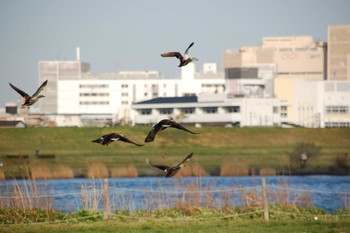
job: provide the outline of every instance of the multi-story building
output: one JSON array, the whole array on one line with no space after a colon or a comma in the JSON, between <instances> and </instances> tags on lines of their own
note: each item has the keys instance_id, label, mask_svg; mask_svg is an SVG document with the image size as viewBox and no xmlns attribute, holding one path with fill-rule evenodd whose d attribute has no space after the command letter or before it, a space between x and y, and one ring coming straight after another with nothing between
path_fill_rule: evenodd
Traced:
<instances>
[{"instance_id":1,"label":"multi-story building","mask_svg":"<svg viewBox=\"0 0 350 233\"><path fill-rule=\"evenodd\" d=\"M237 126L278 126L281 124L280 119L280 103L277 99L271 98L231 98L225 94L201 94L197 96L179 97L157 98L150 100L138 102L132 105L135 117L135 124L154 124L165 118L172 118L182 123L198 125Z\"/></svg>"},{"instance_id":2,"label":"multi-story building","mask_svg":"<svg viewBox=\"0 0 350 233\"><path fill-rule=\"evenodd\" d=\"M275 90L276 98L283 102L284 107L281 108L281 122L291 122L306 127L350 127L350 81L313 81L301 79L285 78L287 79L275 79Z\"/></svg>"},{"instance_id":3,"label":"multi-story building","mask_svg":"<svg viewBox=\"0 0 350 233\"><path fill-rule=\"evenodd\" d=\"M314 41L311 36L298 36L296 37L264 37L261 46L246 46L242 47L237 51L225 51L223 55L223 65L226 75L233 69L241 68L244 69L249 68L258 64L274 64L277 68L277 76L282 78L286 77L301 78L308 80L325 80L326 76L326 43Z\"/></svg>"},{"instance_id":4,"label":"multi-story building","mask_svg":"<svg viewBox=\"0 0 350 233\"><path fill-rule=\"evenodd\" d=\"M328 80L350 80L350 25L330 25L328 28Z\"/></svg>"},{"instance_id":5,"label":"multi-story building","mask_svg":"<svg viewBox=\"0 0 350 233\"><path fill-rule=\"evenodd\" d=\"M80 61L79 49L77 49L77 59L72 61L39 61L39 79L41 83L45 80L49 80L45 92L45 101L40 101L40 112L51 115L51 119L59 125L102 125L106 122L125 122L129 123L133 120L129 110L132 103L159 97L175 96L185 96L196 95L207 92L212 93L219 93L224 92L225 81L223 73L217 72L216 64L205 62L203 72L195 72L195 64L192 63L181 69L181 78L166 78L157 71L123 71L116 73L109 73L94 75L90 73L90 65ZM77 123L77 119L83 121Z\"/></svg>"}]
</instances>

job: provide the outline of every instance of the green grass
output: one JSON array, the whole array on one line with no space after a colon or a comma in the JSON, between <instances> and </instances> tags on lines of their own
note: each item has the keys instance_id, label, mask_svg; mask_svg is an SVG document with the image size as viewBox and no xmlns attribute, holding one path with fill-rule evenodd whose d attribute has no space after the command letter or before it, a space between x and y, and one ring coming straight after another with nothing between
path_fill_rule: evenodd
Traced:
<instances>
[{"instance_id":1,"label":"green grass","mask_svg":"<svg viewBox=\"0 0 350 233\"><path fill-rule=\"evenodd\" d=\"M6 227L2 226L0 232L6 232L27 233L31 232L40 233L66 233L83 233L114 232L121 232L125 233L130 232L148 232L169 233L184 232L188 233L197 232L223 233L228 232L238 232L242 233L249 232L286 232L290 233L299 232L317 233L324 232L349 232L350 226L350 221L340 220L342 221L323 221L301 220L275 221L271 221L267 223L261 220L242 220L244 221L226 220L186 221L165 221L159 222L153 220L149 221L124 222L116 221L111 221L106 224L102 222L92 223L66 224L12 225Z\"/></svg>"},{"instance_id":2,"label":"green grass","mask_svg":"<svg viewBox=\"0 0 350 233\"><path fill-rule=\"evenodd\" d=\"M267 222L263 220L263 212L252 213L253 209L249 208L243 209L226 209L229 213L225 213L217 210L193 207L187 210L200 211L195 214L194 212L182 212L178 209L165 209L152 212L142 211L134 213L122 212L116 215L107 222L103 222L103 214L85 210L67 215L56 213L56 217L51 216L49 223L45 213L37 210L19 211L12 210L12 216L18 221L20 217L27 216L23 219L27 224L5 224L1 226L0 232L35 232L40 233L67 232L71 233L80 232L171 232L279 232L346 232L350 229L349 210L345 210L334 214L328 214L321 210L314 208L310 208L300 209L296 207L289 207L271 206L271 210L285 211L291 214L287 215L270 212L270 220ZM10 215L8 211L0 208L0 214L7 217ZM79 217L91 217L79 220ZM314 219L316 215L319 219Z\"/></svg>"},{"instance_id":3,"label":"green grass","mask_svg":"<svg viewBox=\"0 0 350 233\"><path fill-rule=\"evenodd\" d=\"M7 159L4 155L28 155L35 160L34 154L36 149L40 149L41 154L56 154L56 159L48 159L44 161L52 166L59 164L66 164L75 169L85 169L88 163L92 161L102 162L109 168L126 166L131 164L140 169L149 167L145 162L146 158L168 163L175 163L191 152L194 152L193 163L197 163L208 170L218 170L223 162L232 161L240 161L251 166L269 167L278 168L284 165L283 159L296 143L305 142L312 142L321 147L321 155L317 161L308 160L308 165L312 167L320 166L327 170L332 164L335 157L350 153L350 129L328 129L282 128L236 128L208 127L198 128L190 127L188 128L201 134L195 135L174 129L168 129L161 132L152 143L148 143L142 147L137 147L127 143L115 142L108 146L102 146L90 141L104 134L112 132L125 133L129 139L142 144L151 126L141 126L127 127L103 128L77 128L73 127L63 128L48 128L0 129L0 160L8 164L8 170L13 166L17 166L18 160Z\"/></svg>"}]
</instances>

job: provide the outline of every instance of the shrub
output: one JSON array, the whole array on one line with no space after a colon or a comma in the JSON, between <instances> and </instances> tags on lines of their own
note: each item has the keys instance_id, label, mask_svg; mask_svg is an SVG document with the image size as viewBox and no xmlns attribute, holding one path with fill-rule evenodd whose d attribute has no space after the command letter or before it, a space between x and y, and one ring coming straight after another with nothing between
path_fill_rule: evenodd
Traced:
<instances>
[{"instance_id":1,"label":"shrub","mask_svg":"<svg viewBox=\"0 0 350 233\"><path fill-rule=\"evenodd\" d=\"M302 168L306 166L306 162L311 158L313 158L313 159L319 155L320 153L320 147L319 147L315 144L312 142L300 142L302 143L297 143L294 147L291 153L289 153L289 157L291 165L294 167L294 166L298 166L299 163L300 165L301 169Z\"/></svg>"}]
</instances>

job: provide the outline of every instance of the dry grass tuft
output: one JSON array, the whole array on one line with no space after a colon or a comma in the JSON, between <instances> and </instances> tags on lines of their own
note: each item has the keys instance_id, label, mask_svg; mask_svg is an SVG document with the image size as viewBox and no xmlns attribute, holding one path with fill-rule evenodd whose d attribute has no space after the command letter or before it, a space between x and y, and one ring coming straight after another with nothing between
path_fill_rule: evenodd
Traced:
<instances>
[{"instance_id":1,"label":"dry grass tuft","mask_svg":"<svg viewBox=\"0 0 350 233\"><path fill-rule=\"evenodd\" d=\"M195 164L192 166L191 165L192 175L195 176L199 176L199 177L203 176L207 176L207 173L204 168L197 163Z\"/></svg>"},{"instance_id":2,"label":"dry grass tuft","mask_svg":"<svg viewBox=\"0 0 350 233\"><path fill-rule=\"evenodd\" d=\"M102 163L89 162L86 175L87 178L108 178L108 170L104 164Z\"/></svg>"},{"instance_id":3,"label":"dry grass tuft","mask_svg":"<svg viewBox=\"0 0 350 233\"><path fill-rule=\"evenodd\" d=\"M53 173L53 172L48 166L45 162L36 160L34 162L33 160L30 164L29 171L30 169L31 177L34 179L49 179L54 178Z\"/></svg>"},{"instance_id":4,"label":"dry grass tuft","mask_svg":"<svg viewBox=\"0 0 350 233\"><path fill-rule=\"evenodd\" d=\"M74 173L72 168L68 165L65 165L61 164L52 169L54 170L51 172L53 173L53 177L56 178L65 179L69 179L74 178Z\"/></svg>"},{"instance_id":5,"label":"dry grass tuft","mask_svg":"<svg viewBox=\"0 0 350 233\"><path fill-rule=\"evenodd\" d=\"M223 162L221 165L220 172L220 176L248 176L249 174L249 166L244 163L238 163L238 161L234 160L223 160Z\"/></svg>"},{"instance_id":6,"label":"dry grass tuft","mask_svg":"<svg viewBox=\"0 0 350 233\"><path fill-rule=\"evenodd\" d=\"M5 179L5 175L3 170L1 168L0 171L0 180L4 180Z\"/></svg>"},{"instance_id":7,"label":"dry grass tuft","mask_svg":"<svg viewBox=\"0 0 350 233\"><path fill-rule=\"evenodd\" d=\"M274 168L264 167L266 168L261 168L260 171L260 176L275 176L276 174L276 170Z\"/></svg>"},{"instance_id":8,"label":"dry grass tuft","mask_svg":"<svg viewBox=\"0 0 350 233\"><path fill-rule=\"evenodd\" d=\"M129 165L128 167L124 167L114 168L111 169L111 176L112 178L119 177L138 177L138 173L137 168L133 165Z\"/></svg>"}]
</instances>

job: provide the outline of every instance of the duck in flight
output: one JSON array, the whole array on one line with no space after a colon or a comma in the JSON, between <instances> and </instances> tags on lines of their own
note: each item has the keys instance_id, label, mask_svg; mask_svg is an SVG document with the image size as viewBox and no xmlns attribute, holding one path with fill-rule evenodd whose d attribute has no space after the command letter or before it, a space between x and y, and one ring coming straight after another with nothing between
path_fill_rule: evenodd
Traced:
<instances>
[{"instance_id":1,"label":"duck in flight","mask_svg":"<svg viewBox=\"0 0 350 233\"><path fill-rule=\"evenodd\" d=\"M25 92L13 85L14 84L9 83L10 86L24 98L24 104L23 102L22 106L30 106L34 104L41 98L45 97L45 96L40 94L44 89L47 84L48 80L45 81L45 82L41 84L41 85L37 90L32 96L29 95Z\"/></svg>"},{"instance_id":2,"label":"duck in flight","mask_svg":"<svg viewBox=\"0 0 350 233\"><path fill-rule=\"evenodd\" d=\"M154 141L155 137L158 132L166 129L170 127L185 131L194 134L198 134L200 133L193 132L187 129L181 125L175 122L174 120L170 119L164 119L162 120L152 127L152 128L149 132L146 138L145 139L145 143Z\"/></svg>"},{"instance_id":3,"label":"duck in flight","mask_svg":"<svg viewBox=\"0 0 350 233\"><path fill-rule=\"evenodd\" d=\"M106 146L115 141L122 141L124 142L133 144L137 146L144 146L140 144L138 144L132 141L127 138L126 138L124 134L111 133L102 136L92 141L100 144Z\"/></svg>"},{"instance_id":4,"label":"duck in flight","mask_svg":"<svg viewBox=\"0 0 350 233\"><path fill-rule=\"evenodd\" d=\"M175 57L180 60L180 63L178 67L186 66L189 63L193 61L197 61L199 60L195 57L189 57L188 52L188 51L194 44L194 42L192 42L188 47L183 55L179 52L169 52L161 54L162 57Z\"/></svg>"},{"instance_id":5,"label":"duck in flight","mask_svg":"<svg viewBox=\"0 0 350 233\"><path fill-rule=\"evenodd\" d=\"M190 161L193 154L194 153L191 153L182 161L178 164L174 166L160 165L153 164L152 162L147 159L146 162L153 166L154 167L164 171L165 173L165 177L168 178L172 177L173 176L178 173L178 172L181 168L186 166L185 163L185 162Z\"/></svg>"}]
</instances>

